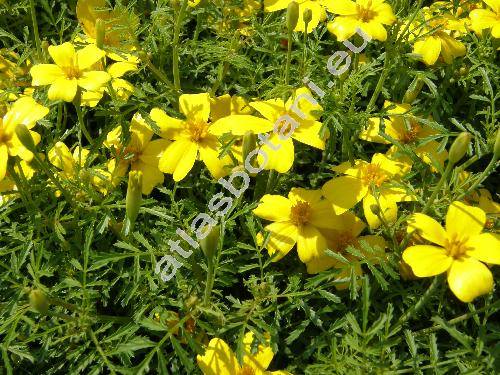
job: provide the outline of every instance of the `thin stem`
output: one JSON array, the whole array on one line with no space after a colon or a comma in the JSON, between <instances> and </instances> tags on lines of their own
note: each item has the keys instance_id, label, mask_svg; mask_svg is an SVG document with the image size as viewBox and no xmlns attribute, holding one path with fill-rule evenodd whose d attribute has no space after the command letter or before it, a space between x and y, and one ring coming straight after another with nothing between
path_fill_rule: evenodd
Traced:
<instances>
[{"instance_id":1,"label":"thin stem","mask_svg":"<svg viewBox=\"0 0 500 375\"><path fill-rule=\"evenodd\" d=\"M206 280L204 295L204 298L203 302L206 306L209 302L214 283L215 279L215 270L214 263L213 259L208 259L207 279Z\"/></svg>"},{"instance_id":2,"label":"thin stem","mask_svg":"<svg viewBox=\"0 0 500 375\"><path fill-rule=\"evenodd\" d=\"M39 35L38 25L35 6L34 0L30 0L30 11L32 20L34 37L35 38L35 42L38 54L38 58L41 59L43 55L42 51L40 38Z\"/></svg>"},{"instance_id":3,"label":"thin stem","mask_svg":"<svg viewBox=\"0 0 500 375\"><path fill-rule=\"evenodd\" d=\"M173 66L174 86L176 90L180 91L181 89L180 83L179 62L179 42L180 30L186 8L187 8L188 0L183 0L178 16L175 23L173 43Z\"/></svg>"},{"instance_id":4,"label":"thin stem","mask_svg":"<svg viewBox=\"0 0 500 375\"><path fill-rule=\"evenodd\" d=\"M438 183L430 198L429 198L422 211L422 214L425 214L429 210L437 196L447 178L451 171L453 167L453 164L448 162L447 166Z\"/></svg>"},{"instance_id":5,"label":"thin stem","mask_svg":"<svg viewBox=\"0 0 500 375\"><path fill-rule=\"evenodd\" d=\"M288 85L289 81L289 77L291 61L292 42L293 30L290 29L288 32L287 54L287 55L285 71L285 84Z\"/></svg>"},{"instance_id":6,"label":"thin stem","mask_svg":"<svg viewBox=\"0 0 500 375\"><path fill-rule=\"evenodd\" d=\"M382 89L388 74L389 56L388 50L385 51L385 52L383 69L376 86L375 91L374 91L367 107L367 112L371 112L372 109L375 104Z\"/></svg>"},{"instance_id":7,"label":"thin stem","mask_svg":"<svg viewBox=\"0 0 500 375\"><path fill-rule=\"evenodd\" d=\"M456 200L459 200L473 191L489 176L494 169L496 169L496 164L498 160L495 156L494 156L483 172L479 175L473 184L464 192L457 197Z\"/></svg>"},{"instance_id":8,"label":"thin stem","mask_svg":"<svg viewBox=\"0 0 500 375\"><path fill-rule=\"evenodd\" d=\"M92 144L93 146L93 140L88 131L85 124L83 117L83 114L80 105L76 104L75 103L75 108L81 132L85 137L91 146Z\"/></svg>"}]
</instances>

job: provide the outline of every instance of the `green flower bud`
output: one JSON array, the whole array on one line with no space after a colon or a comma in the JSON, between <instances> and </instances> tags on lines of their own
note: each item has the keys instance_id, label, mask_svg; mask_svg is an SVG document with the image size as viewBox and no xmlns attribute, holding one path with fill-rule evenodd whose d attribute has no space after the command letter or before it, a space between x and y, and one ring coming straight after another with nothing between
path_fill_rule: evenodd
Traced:
<instances>
[{"instance_id":1,"label":"green flower bud","mask_svg":"<svg viewBox=\"0 0 500 375\"><path fill-rule=\"evenodd\" d=\"M288 31L291 32L296 27L299 17L299 4L294 1L293 1L288 5L286 17Z\"/></svg>"},{"instance_id":2,"label":"green flower bud","mask_svg":"<svg viewBox=\"0 0 500 375\"><path fill-rule=\"evenodd\" d=\"M466 153L470 142L472 137L471 133L463 132L458 135L453 143L450 148L449 153L448 159L451 164L454 165L462 159Z\"/></svg>"},{"instance_id":3,"label":"green flower bud","mask_svg":"<svg viewBox=\"0 0 500 375\"><path fill-rule=\"evenodd\" d=\"M29 301L30 307L34 309L43 314L47 312L49 307L49 303L47 298L44 292L38 289L32 289L29 295Z\"/></svg>"},{"instance_id":4,"label":"green flower bud","mask_svg":"<svg viewBox=\"0 0 500 375\"><path fill-rule=\"evenodd\" d=\"M417 76L412 82L405 93L403 100L403 103L407 103L409 104L413 102L421 91L423 87L424 81L423 79Z\"/></svg>"},{"instance_id":5,"label":"green flower bud","mask_svg":"<svg viewBox=\"0 0 500 375\"><path fill-rule=\"evenodd\" d=\"M380 210L381 211L379 206L375 204L371 204L373 205L370 205L370 209L373 214L377 216L381 215L380 214Z\"/></svg>"},{"instance_id":6,"label":"green flower bud","mask_svg":"<svg viewBox=\"0 0 500 375\"><path fill-rule=\"evenodd\" d=\"M96 46L101 49L103 48L105 37L105 24L103 20L99 18L98 18L95 23L96 35Z\"/></svg>"},{"instance_id":7,"label":"green flower bud","mask_svg":"<svg viewBox=\"0 0 500 375\"><path fill-rule=\"evenodd\" d=\"M127 226L126 233L133 229L132 228L137 218L142 201L142 185L143 175L141 171L130 171L129 174L128 186L126 198L126 210Z\"/></svg>"},{"instance_id":8,"label":"green flower bud","mask_svg":"<svg viewBox=\"0 0 500 375\"><path fill-rule=\"evenodd\" d=\"M243 161L245 161L246 160L248 155L257 148L257 140L256 135L251 131L247 131L243 138L242 151Z\"/></svg>"},{"instance_id":9,"label":"green flower bud","mask_svg":"<svg viewBox=\"0 0 500 375\"><path fill-rule=\"evenodd\" d=\"M500 128L499 128L496 134L496 137L494 145L494 156L495 160L498 160L500 157Z\"/></svg>"},{"instance_id":10,"label":"green flower bud","mask_svg":"<svg viewBox=\"0 0 500 375\"><path fill-rule=\"evenodd\" d=\"M304 22L306 25L309 24L312 19L312 10L308 8L306 8L303 13L303 18Z\"/></svg>"},{"instance_id":11,"label":"green flower bud","mask_svg":"<svg viewBox=\"0 0 500 375\"><path fill-rule=\"evenodd\" d=\"M209 234L204 238L200 241L200 245L207 259L211 261L217 250L220 236L220 226L218 225L211 228ZM208 226L205 228L209 228Z\"/></svg>"},{"instance_id":12,"label":"green flower bud","mask_svg":"<svg viewBox=\"0 0 500 375\"><path fill-rule=\"evenodd\" d=\"M34 153L36 152L36 149L34 141L29 130L28 129L25 125L19 124L18 126L17 124L15 131L18 138L24 147L30 151Z\"/></svg>"}]
</instances>

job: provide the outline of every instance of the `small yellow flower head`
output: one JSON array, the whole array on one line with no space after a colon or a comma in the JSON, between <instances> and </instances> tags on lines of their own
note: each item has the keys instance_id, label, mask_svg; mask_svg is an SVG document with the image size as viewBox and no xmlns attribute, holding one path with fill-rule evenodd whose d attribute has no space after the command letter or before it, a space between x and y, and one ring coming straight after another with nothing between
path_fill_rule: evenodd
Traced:
<instances>
[{"instance_id":1,"label":"small yellow flower head","mask_svg":"<svg viewBox=\"0 0 500 375\"><path fill-rule=\"evenodd\" d=\"M69 102L74 100L79 87L85 90L94 91L98 90L112 78L107 72L94 70L94 65L104 57L105 53L94 45L89 45L80 50L76 51L72 43L67 42L57 46L50 46L48 50L55 64L39 64L32 67L30 73L33 79L32 86L39 86L50 85L48 96L50 100L62 100Z\"/></svg>"},{"instance_id":2,"label":"small yellow flower head","mask_svg":"<svg viewBox=\"0 0 500 375\"><path fill-rule=\"evenodd\" d=\"M383 0L358 0L354 1L348 0L333 0L324 2L327 10L337 15L332 22L328 23L328 30L337 37L338 41L345 41L355 34L357 27L372 38L383 42L387 39L387 32L384 25L390 26L395 22L396 18L390 5Z\"/></svg>"},{"instance_id":3,"label":"small yellow flower head","mask_svg":"<svg viewBox=\"0 0 500 375\"><path fill-rule=\"evenodd\" d=\"M500 235L491 233L482 233L486 223L486 214L482 209L456 201L450 205L446 217L445 229L434 219L426 215L418 213L413 215L409 222L408 233L416 232L433 245L417 245L408 247L403 253L403 260L411 267L414 274L418 277L430 277L446 272L449 286L453 293L463 302L470 302L478 296L489 293L493 288L493 277L490 270L484 263L491 264L500 264Z\"/></svg>"}]
</instances>

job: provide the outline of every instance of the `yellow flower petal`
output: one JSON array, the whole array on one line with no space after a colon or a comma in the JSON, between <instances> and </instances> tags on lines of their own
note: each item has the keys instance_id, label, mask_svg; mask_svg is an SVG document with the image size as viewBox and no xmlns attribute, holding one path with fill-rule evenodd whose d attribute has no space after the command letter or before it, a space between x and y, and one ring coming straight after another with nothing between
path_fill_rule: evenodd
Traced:
<instances>
[{"instance_id":1,"label":"yellow flower petal","mask_svg":"<svg viewBox=\"0 0 500 375\"><path fill-rule=\"evenodd\" d=\"M230 133L236 136L243 136L249 131L251 131L255 134L270 132L274 129L274 125L271 121L250 115L231 115L220 119L210 125L209 130L210 133L216 135L222 135L226 133Z\"/></svg>"},{"instance_id":2,"label":"yellow flower petal","mask_svg":"<svg viewBox=\"0 0 500 375\"><path fill-rule=\"evenodd\" d=\"M8 149L6 145L2 143L0 143L0 181L2 181L5 177L7 168L8 158L9 157L8 153Z\"/></svg>"},{"instance_id":3,"label":"yellow flower petal","mask_svg":"<svg viewBox=\"0 0 500 375\"><path fill-rule=\"evenodd\" d=\"M347 15L353 15L357 14L357 7L355 2L350 0L324 0L323 3L328 10L332 13L346 16Z\"/></svg>"},{"instance_id":4,"label":"yellow flower petal","mask_svg":"<svg viewBox=\"0 0 500 375\"><path fill-rule=\"evenodd\" d=\"M277 145L282 146L276 151L266 144L262 145L261 149L267 156L267 163L265 166L265 170L275 170L280 173L285 173L289 171L293 165L294 159L294 147L292 139L289 139L282 141L277 134L273 133L269 139L268 142L277 147ZM263 165L264 163L263 157L258 156L259 165Z\"/></svg>"},{"instance_id":5,"label":"yellow flower petal","mask_svg":"<svg viewBox=\"0 0 500 375\"><path fill-rule=\"evenodd\" d=\"M272 12L284 9L286 9L291 0L264 0L264 10L267 12Z\"/></svg>"},{"instance_id":6,"label":"yellow flower petal","mask_svg":"<svg viewBox=\"0 0 500 375\"><path fill-rule=\"evenodd\" d=\"M486 215L483 210L477 207L473 207L457 201L455 201L449 206L446 218L446 230L450 239L454 237L458 240L461 239L466 239L476 235L480 234L483 229L486 222Z\"/></svg>"},{"instance_id":7,"label":"yellow flower petal","mask_svg":"<svg viewBox=\"0 0 500 375\"><path fill-rule=\"evenodd\" d=\"M110 80L111 76L107 72L101 71L90 71L88 72L84 72L80 78L78 78L78 85L86 90L92 91L96 91Z\"/></svg>"},{"instance_id":8,"label":"yellow flower petal","mask_svg":"<svg viewBox=\"0 0 500 375\"><path fill-rule=\"evenodd\" d=\"M163 154L167 148L171 143L169 140L163 139L157 139L147 143L147 144L142 151L139 157L140 160L148 165L157 167L160 159Z\"/></svg>"},{"instance_id":9,"label":"yellow flower petal","mask_svg":"<svg viewBox=\"0 0 500 375\"><path fill-rule=\"evenodd\" d=\"M384 144L388 144L389 142L381 136L379 135L380 127L380 118L370 118L368 121L367 127L360 133L359 138L371 142L381 143ZM385 124L387 129L387 123L386 124Z\"/></svg>"},{"instance_id":10,"label":"yellow flower petal","mask_svg":"<svg viewBox=\"0 0 500 375\"><path fill-rule=\"evenodd\" d=\"M326 240L322 234L314 226L310 225L305 225L299 228L297 240L297 249L300 260L305 263L309 262L311 259L316 258L327 248Z\"/></svg>"},{"instance_id":11,"label":"yellow flower petal","mask_svg":"<svg viewBox=\"0 0 500 375\"><path fill-rule=\"evenodd\" d=\"M74 63L75 54L75 50L73 44L67 42L60 45L52 46L48 46L48 51L50 55L56 64L60 67L72 67Z\"/></svg>"},{"instance_id":12,"label":"yellow flower petal","mask_svg":"<svg viewBox=\"0 0 500 375\"><path fill-rule=\"evenodd\" d=\"M258 344L257 351L254 355L252 352L252 344L254 340L254 333L250 331L245 334L243 341L244 347L244 352L243 363L255 370L255 374L263 374L271 362L273 358L274 354L271 347L267 344L268 345Z\"/></svg>"},{"instance_id":13,"label":"yellow flower petal","mask_svg":"<svg viewBox=\"0 0 500 375\"><path fill-rule=\"evenodd\" d=\"M482 263L472 258L461 258L461 259L453 261L448 273L448 283L451 290L455 295L459 299L463 302L470 302L479 296L491 292L493 288L493 277L490 270Z\"/></svg>"},{"instance_id":14,"label":"yellow flower petal","mask_svg":"<svg viewBox=\"0 0 500 375\"><path fill-rule=\"evenodd\" d=\"M398 209L396 202L398 201L390 196L385 196L383 189L378 196L378 202L374 195L368 193L363 200L363 208L365 217L368 224L371 229L375 229L379 227L382 223L379 217L374 214L372 210L373 206L377 206L380 211L379 215L388 223L392 223L396 221L397 217Z\"/></svg>"},{"instance_id":15,"label":"yellow flower petal","mask_svg":"<svg viewBox=\"0 0 500 375\"><path fill-rule=\"evenodd\" d=\"M320 22L326 18L326 13L323 7L319 2L315 1L306 1L299 3L299 18L296 26L294 31L299 32L305 32L305 23L303 18L303 14L306 9L311 9L312 17L310 21L307 26L307 32L309 33L313 31L317 27Z\"/></svg>"},{"instance_id":16,"label":"yellow flower petal","mask_svg":"<svg viewBox=\"0 0 500 375\"><path fill-rule=\"evenodd\" d=\"M427 65L433 65L437 60L441 52L441 42L439 38L432 36L428 36L414 43L413 53L421 55L422 61Z\"/></svg>"},{"instance_id":17,"label":"yellow flower petal","mask_svg":"<svg viewBox=\"0 0 500 375\"><path fill-rule=\"evenodd\" d=\"M210 339L210 341L203 356L197 354L197 362L204 375L232 375L237 374L240 369L236 356L234 354L227 344L222 339L216 338Z\"/></svg>"},{"instance_id":18,"label":"yellow flower petal","mask_svg":"<svg viewBox=\"0 0 500 375\"><path fill-rule=\"evenodd\" d=\"M387 32L385 28L379 20L371 20L368 22L364 22L359 25L360 29L375 40L384 41L387 39Z\"/></svg>"},{"instance_id":19,"label":"yellow flower petal","mask_svg":"<svg viewBox=\"0 0 500 375\"><path fill-rule=\"evenodd\" d=\"M132 164L131 169L137 171L141 171L143 176L142 183L142 194L149 195L152 191L154 187L163 183L164 179L164 174L155 166L139 161L137 162Z\"/></svg>"},{"instance_id":20,"label":"yellow flower petal","mask_svg":"<svg viewBox=\"0 0 500 375\"><path fill-rule=\"evenodd\" d=\"M48 108L39 104L31 97L22 97L12 104L11 108L4 117L3 120L4 133L14 134L16 126L20 124L24 125L30 130L35 124L35 123L47 115L49 112Z\"/></svg>"},{"instance_id":21,"label":"yellow flower petal","mask_svg":"<svg viewBox=\"0 0 500 375\"><path fill-rule=\"evenodd\" d=\"M115 78L119 78L126 74L127 72L136 71L137 69L137 65L129 62L123 61L125 62L117 62L110 65L107 70L111 77Z\"/></svg>"},{"instance_id":22,"label":"yellow flower petal","mask_svg":"<svg viewBox=\"0 0 500 375\"><path fill-rule=\"evenodd\" d=\"M72 173L74 168L74 161L70 151L68 147L62 142L58 142L48 151L48 158L51 163L58 168L65 171L67 173Z\"/></svg>"},{"instance_id":23,"label":"yellow flower petal","mask_svg":"<svg viewBox=\"0 0 500 375\"><path fill-rule=\"evenodd\" d=\"M290 211L292 206L292 202L288 199L284 197L278 195L274 195L266 194L261 199L258 206L252 211L255 215L266 220L273 221L281 222L290 220Z\"/></svg>"},{"instance_id":24,"label":"yellow flower petal","mask_svg":"<svg viewBox=\"0 0 500 375\"><path fill-rule=\"evenodd\" d=\"M73 79L59 78L51 85L48 91L48 98L51 100L62 100L67 102L71 102L74 98L76 94L77 90L77 80Z\"/></svg>"},{"instance_id":25,"label":"yellow flower petal","mask_svg":"<svg viewBox=\"0 0 500 375\"><path fill-rule=\"evenodd\" d=\"M338 41L342 42L348 39L356 33L356 28L360 26L358 21L354 18L342 16L337 16L333 22L328 22L327 27L328 31L336 36Z\"/></svg>"},{"instance_id":26,"label":"yellow flower petal","mask_svg":"<svg viewBox=\"0 0 500 375\"><path fill-rule=\"evenodd\" d=\"M273 261L277 261L284 257L293 247L296 244L299 233L298 234L298 229L292 222L287 221L285 222L277 222L270 224L265 227L265 230L270 232L269 239L266 248L270 256L273 256Z\"/></svg>"},{"instance_id":27,"label":"yellow flower petal","mask_svg":"<svg viewBox=\"0 0 500 375\"><path fill-rule=\"evenodd\" d=\"M213 178L218 180L220 178L227 175L229 171L229 166L232 166L232 161L229 155L225 155L220 158L219 159L219 155L221 151L218 145L216 140L210 142L204 142L200 144L199 153L200 151L200 158L206 166Z\"/></svg>"},{"instance_id":28,"label":"yellow flower petal","mask_svg":"<svg viewBox=\"0 0 500 375\"><path fill-rule=\"evenodd\" d=\"M32 77L32 86L41 86L50 84L56 81L57 79L66 77L63 71L58 65L52 64L37 64L31 68L30 73Z\"/></svg>"},{"instance_id":29,"label":"yellow flower petal","mask_svg":"<svg viewBox=\"0 0 500 375\"><path fill-rule=\"evenodd\" d=\"M280 99L272 99L265 101L259 101L251 102L249 105L256 110L263 116L274 124L284 111L285 109L285 103Z\"/></svg>"},{"instance_id":30,"label":"yellow flower petal","mask_svg":"<svg viewBox=\"0 0 500 375\"><path fill-rule=\"evenodd\" d=\"M440 274L448 270L453 262L453 258L448 256L444 248L428 245L415 245L417 246L412 246L405 249L402 256L404 261L411 267L414 274L419 277L428 277Z\"/></svg>"},{"instance_id":31,"label":"yellow flower petal","mask_svg":"<svg viewBox=\"0 0 500 375\"><path fill-rule=\"evenodd\" d=\"M353 207L367 195L368 188L360 179L349 176L341 176L328 181L322 188L323 195L333 204L333 208L336 215L339 215Z\"/></svg>"},{"instance_id":32,"label":"yellow flower petal","mask_svg":"<svg viewBox=\"0 0 500 375\"><path fill-rule=\"evenodd\" d=\"M80 71L88 69L93 65L100 61L105 55L105 52L93 44L90 44L76 52L76 64Z\"/></svg>"},{"instance_id":33,"label":"yellow flower petal","mask_svg":"<svg viewBox=\"0 0 500 375\"><path fill-rule=\"evenodd\" d=\"M292 138L300 142L319 149L324 151L325 147L325 142L320 136L320 130L322 126L322 123L317 121L301 121L299 126L295 130L292 135Z\"/></svg>"},{"instance_id":34,"label":"yellow flower petal","mask_svg":"<svg viewBox=\"0 0 500 375\"><path fill-rule=\"evenodd\" d=\"M425 239L429 241L439 245L444 246L446 241L446 233L442 226L438 222L432 218L424 214L418 213L412 215L408 221L408 233L416 232Z\"/></svg>"},{"instance_id":35,"label":"yellow flower petal","mask_svg":"<svg viewBox=\"0 0 500 375\"><path fill-rule=\"evenodd\" d=\"M163 172L173 174L174 181L181 181L189 172L191 170L198 155L198 144L194 143L187 139L180 139L175 141L166 149L159 162L159 169Z\"/></svg>"},{"instance_id":36,"label":"yellow flower petal","mask_svg":"<svg viewBox=\"0 0 500 375\"><path fill-rule=\"evenodd\" d=\"M158 108L153 108L150 113L151 119L157 124L160 129L161 133L161 137L168 139L173 139L178 132L183 129L183 125L184 121L169 116L162 110Z\"/></svg>"},{"instance_id":37,"label":"yellow flower petal","mask_svg":"<svg viewBox=\"0 0 500 375\"><path fill-rule=\"evenodd\" d=\"M500 265L500 235L495 233L484 233L472 237L467 241L465 245L468 249L466 255L486 263L495 264Z\"/></svg>"},{"instance_id":38,"label":"yellow flower petal","mask_svg":"<svg viewBox=\"0 0 500 375\"><path fill-rule=\"evenodd\" d=\"M322 194L321 190L312 190L301 188L292 188L288 195L288 199L294 204L298 202L307 202L313 205L319 204L322 198Z\"/></svg>"},{"instance_id":39,"label":"yellow flower petal","mask_svg":"<svg viewBox=\"0 0 500 375\"><path fill-rule=\"evenodd\" d=\"M184 94L180 96L179 100L179 104L180 110L187 118L192 120L199 121L207 122L209 118L210 112L210 98L208 93L202 93L198 94Z\"/></svg>"}]
</instances>

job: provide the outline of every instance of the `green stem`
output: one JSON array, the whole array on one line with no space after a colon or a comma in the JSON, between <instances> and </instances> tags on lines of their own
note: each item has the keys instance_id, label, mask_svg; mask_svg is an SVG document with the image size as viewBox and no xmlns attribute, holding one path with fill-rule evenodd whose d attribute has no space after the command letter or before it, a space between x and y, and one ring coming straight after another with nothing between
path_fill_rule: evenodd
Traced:
<instances>
[{"instance_id":1,"label":"green stem","mask_svg":"<svg viewBox=\"0 0 500 375\"><path fill-rule=\"evenodd\" d=\"M80 105L76 103L75 104L75 108L81 132L85 137L91 146L93 145L93 140L88 131L85 124L82 111Z\"/></svg>"},{"instance_id":2,"label":"green stem","mask_svg":"<svg viewBox=\"0 0 500 375\"><path fill-rule=\"evenodd\" d=\"M35 38L35 42L38 54L38 58L41 59L43 55L42 51L40 38L39 35L38 25L36 13L34 0L30 0L30 11L32 20L34 37Z\"/></svg>"},{"instance_id":3,"label":"green stem","mask_svg":"<svg viewBox=\"0 0 500 375\"><path fill-rule=\"evenodd\" d=\"M447 178L451 171L454 165L448 162L447 166L438 183L430 198L429 198L422 211L422 214L425 214L429 210L437 196Z\"/></svg>"},{"instance_id":4,"label":"green stem","mask_svg":"<svg viewBox=\"0 0 500 375\"><path fill-rule=\"evenodd\" d=\"M289 81L289 77L291 61L292 43L293 30L289 30L288 35L287 51L287 55L285 71L285 84L288 85Z\"/></svg>"},{"instance_id":5,"label":"green stem","mask_svg":"<svg viewBox=\"0 0 500 375\"><path fill-rule=\"evenodd\" d=\"M213 259L209 259L208 262L207 276L204 294L204 299L203 301L204 305L208 305L213 287L215 279L215 270L214 263Z\"/></svg>"},{"instance_id":6,"label":"green stem","mask_svg":"<svg viewBox=\"0 0 500 375\"><path fill-rule=\"evenodd\" d=\"M498 160L499 159L494 156L483 172L479 175L475 181L466 191L459 195L456 199L458 200L462 199L462 198L475 190L491 173L496 167L496 164Z\"/></svg>"},{"instance_id":7,"label":"green stem","mask_svg":"<svg viewBox=\"0 0 500 375\"><path fill-rule=\"evenodd\" d=\"M185 12L188 4L188 0L183 0L178 16L175 23L173 43L173 66L174 86L176 90L180 91L181 89L180 83L179 62L179 41L180 31Z\"/></svg>"},{"instance_id":8,"label":"green stem","mask_svg":"<svg viewBox=\"0 0 500 375\"><path fill-rule=\"evenodd\" d=\"M381 75L380 76L376 86L375 91L374 91L367 107L367 112L371 112L372 109L375 104L382 89L384 84L387 77L389 61L389 52L386 48L384 59L384 63Z\"/></svg>"}]
</instances>

